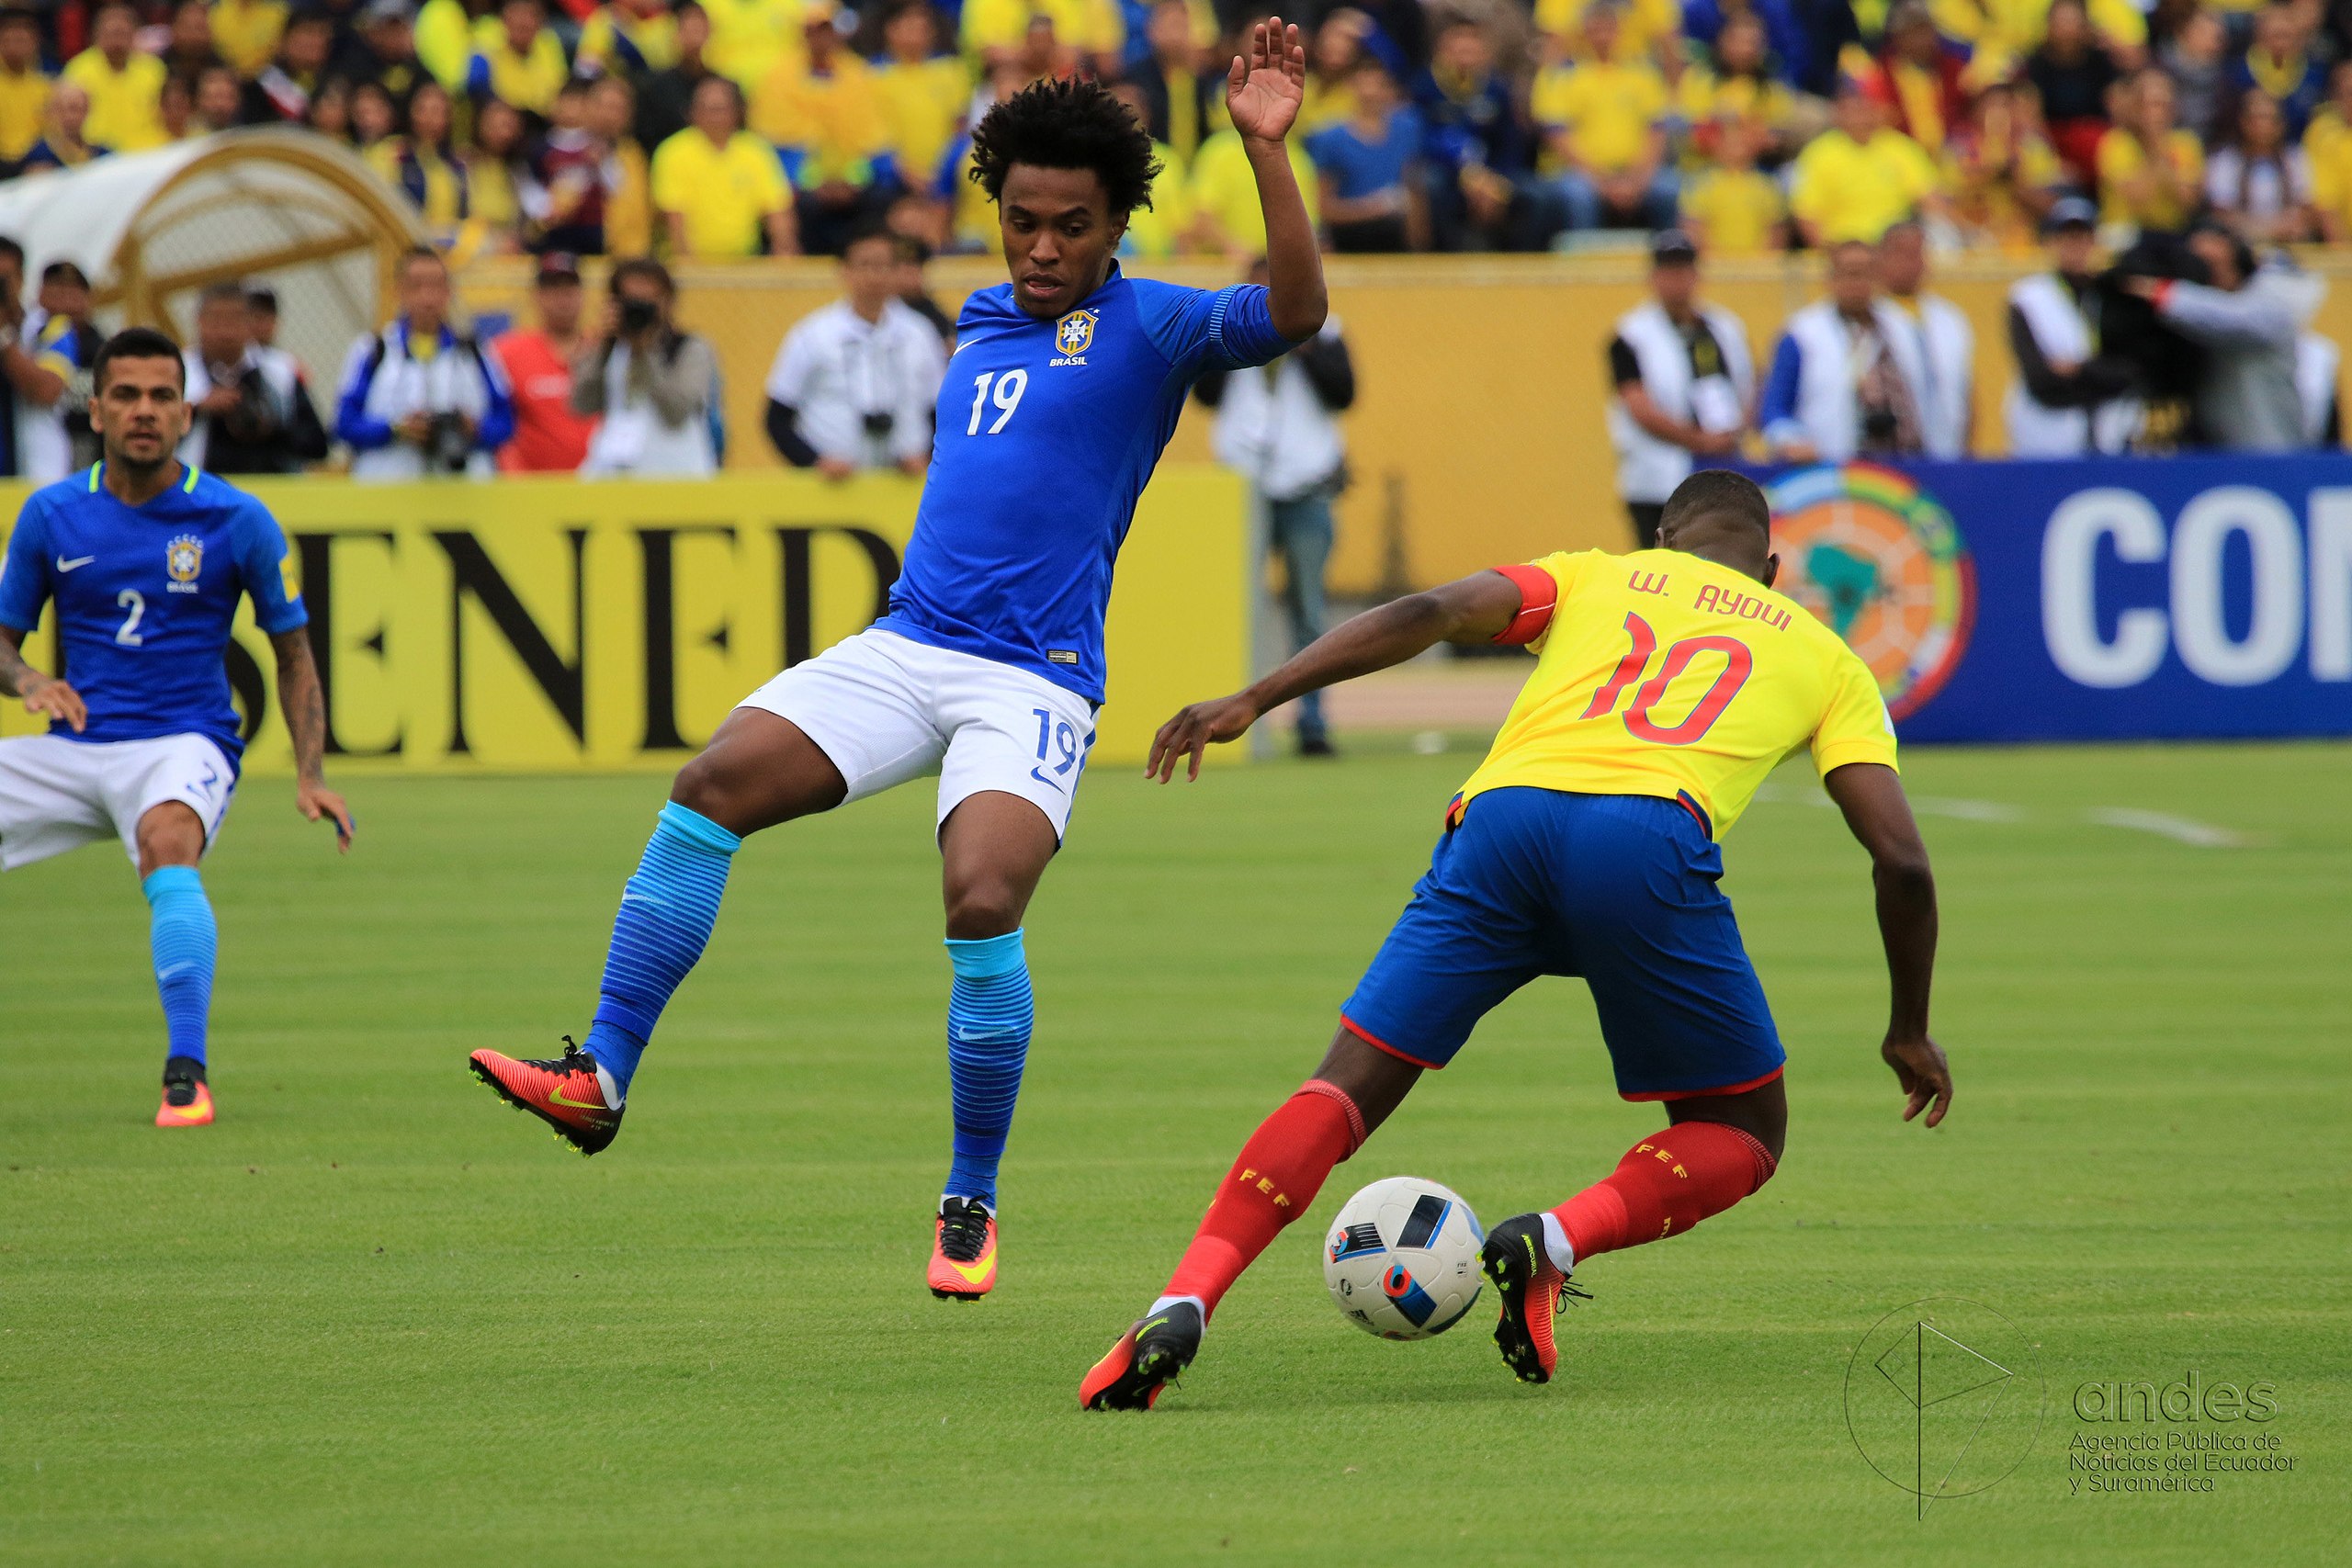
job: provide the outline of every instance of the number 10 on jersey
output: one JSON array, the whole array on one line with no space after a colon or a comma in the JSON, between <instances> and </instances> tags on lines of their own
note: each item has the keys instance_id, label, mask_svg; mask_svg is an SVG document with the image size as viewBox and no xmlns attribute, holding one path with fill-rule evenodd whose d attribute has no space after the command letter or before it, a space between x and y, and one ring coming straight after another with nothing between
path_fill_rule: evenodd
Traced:
<instances>
[{"instance_id":1,"label":"number 10 on jersey","mask_svg":"<svg viewBox=\"0 0 2352 1568\"><path fill-rule=\"evenodd\" d=\"M1025 390L1028 376L1026 369L1018 367L1002 372L984 372L975 378L974 394L967 434L972 435L982 434L982 422L991 402L999 412L984 434L993 435L1002 431L1012 416Z\"/></svg>"}]
</instances>

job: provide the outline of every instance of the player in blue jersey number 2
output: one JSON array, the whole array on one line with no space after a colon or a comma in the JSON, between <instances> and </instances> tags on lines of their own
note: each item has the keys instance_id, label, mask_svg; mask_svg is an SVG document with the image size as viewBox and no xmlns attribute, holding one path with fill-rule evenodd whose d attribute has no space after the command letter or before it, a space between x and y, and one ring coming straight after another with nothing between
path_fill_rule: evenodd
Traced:
<instances>
[{"instance_id":1,"label":"player in blue jersey number 2","mask_svg":"<svg viewBox=\"0 0 2352 1568\"><path fill-rule=\"evenodd\" d=\"M283 534L262 504L213 476L183 467L174 454L190 422L180 349L159 332L133 328L111 338L96 355L90 416L101 442L102 462L31 494L12 530L0 576L0 689L51 720L50 733L0 741L0 870L12 869L108 835L119 838L138 867L151 911L151 944L169 1042L157 1126L203 1125L214 1118L205 1064L217 930L198 867L220 825L236 784L243 740L223 660L240 595L253 599L256 622L275 648L280 700L298 764L297 808L312 822L330 817L346 851L352 826L343 799L322 783L324 706ZM53 600L63 656L60 676L25 664L21 644Z\"/></svg>"},{"instance_id":2,"label":"player in blue jersey number 2","mask_svg":"<svg viewBox=\"0 0 2352 1568\"><path fill-rule=\"evenodd\" d=\"M1132 210L1147 203L1155 164L1150 140L1110 93L1087 81L1042 82L996 104L973 130L973 175L996 202L1011 281L970 297L935 411L933 454L907 558L882 621L753 692L678 776L619 909L586 1048L538 1062L476 1051L472 1070L510 1102L542 1117L583 1154L604 1149L617 1133L632 1074L663 1007L702 952L742 836L935 773L951 984L947 1030L955 1141L927 1280L936 1295L974 1300L996 1280L996 1179L1032 1032L1033 1004L1021 927L1025 908L1063 833L1104 694L1102 629L1114 563L1140 494L1201 372L1267 363L1320 329L1328 304L1315 237L1283 144L1303 99L1305 59L1297 28L1262 22L1227 75L1227 102L1253 168L1267 224L1269 284L1204 291L1125 277L1113 259Z\"/></svg>"}]
</instances>

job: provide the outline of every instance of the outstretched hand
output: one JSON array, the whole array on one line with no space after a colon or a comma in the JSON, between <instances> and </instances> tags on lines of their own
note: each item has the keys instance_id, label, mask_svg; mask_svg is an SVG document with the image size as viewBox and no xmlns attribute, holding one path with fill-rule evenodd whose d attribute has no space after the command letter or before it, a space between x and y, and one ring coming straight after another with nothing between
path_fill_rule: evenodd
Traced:
<instances>
[{"instance_id":1,"label":"outstretched hand","mask_svg":"<svg viewBox=\"0 0 2352 1568\"><path fill-rule=\"evenodd\" d=\"M1154 739L1147 767L1147 778L1156 777L1163 784L1171 780L1178 762L1189 755L1188 782L1197 780L1206 745L1234 740L1247 732L1260 714L1247 694L1238 694L1186 706L1159 728Z\"/></svg>"},{"instance_id":2,"label":"outstretched hand","mask_svg":"<svg viewBox=\"0 0 2352 1568\"><path fill-rule=\"evenodd\" d=\"M28 714L47 716L66 725L76 733L84 732L86 722L86 709L84 700L73 686L61 678L42 676L27 682L22 692L22 702Z\"/></svg>"},{"instance_id":3,"label":"outstretched hand","mask_svg":"<svg viewBox=\"0 0 2352 1568\"><path fill-rule=\"evenodd\" d=\"M1303 104L1306 75L1306 52L1300 29L1273 16L1253 27L1247 54L1236 55L1229 70L1227 88L1228 112L1235 130L1245 138L1266 141L1281 141L1294 124Z\"/></svg>"},{"instance_id":4,"label":"outstretched hand","mask_svg":"<svg viewBox=\"0 0 2352 1568\"><path fill-rule=\"evenodd\" d=\"M1942 1050L1931 1039L1924 1036L1913 1041L1885 1040L1881 1055L1894 1072L1908 1099L1902 1118L1910 1122L1926 1108L1925 1126L1936 1128L1948 1113L1953 1093L1949 1064Z\"/></svg>"},{"instance_id":5,"label":"outstretched hand","mask_svg":"<svg viewBox=\"0 0 2352 1568\"><path fill-rule=\"evenodd\" d=\"M338 852L347 854L353 843L354 823L344 799L338 793L319 783L300 782L298 785L296 807L306 820L316 822L323 817L332 818L336 829Z\"/></svg>"}]
</instances>

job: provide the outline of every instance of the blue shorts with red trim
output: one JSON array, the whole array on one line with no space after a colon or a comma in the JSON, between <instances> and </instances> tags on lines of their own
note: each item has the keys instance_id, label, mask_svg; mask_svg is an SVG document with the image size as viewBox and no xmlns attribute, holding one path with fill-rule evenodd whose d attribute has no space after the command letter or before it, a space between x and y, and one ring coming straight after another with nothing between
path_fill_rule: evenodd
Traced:
<instances>
[{"instance_id":1,"label":"blue shorts with red trim","mask_svg":"<svg viewBox=\"0 0 2352 1568\"><path fill-rule=\"evenodd\" d=\"M1582 976L1591 991L1622 1097L1638 1100L1736 1092L1777 1077L1786 1059L1761 987L1742 943L1730 903L1718 887L1724 863L1694 802L1645 796L1583 795L1512 786L1479 794L1438 842L1430 868L1341 1013L1347 1028L1374 1045L1428 1067L1446 1066L1485 1014L1537 976Z\"/></svg>"}]
</instances>

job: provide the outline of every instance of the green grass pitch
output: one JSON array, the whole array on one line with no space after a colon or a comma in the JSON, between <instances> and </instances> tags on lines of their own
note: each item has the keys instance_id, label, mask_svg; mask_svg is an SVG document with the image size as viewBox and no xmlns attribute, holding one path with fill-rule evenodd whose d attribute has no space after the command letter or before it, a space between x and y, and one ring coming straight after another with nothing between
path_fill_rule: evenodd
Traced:
<instances>
[{"instance_id":1,"label":"green grass pitch","mask_svg":"<svg viewBox=\"0 0 2352 1568\"><path fill-rule=\"evenodd\" d=\"M39 865L0 883L0 1563L1057 1562L2170 1563L2340 1562L2348 1461L2346 945L2352 747L1915 751L1946 917L1936 1022L1958 1071L1957 1108L1939 1133L1906 1127L1875 1050L1884 993L1862 857L1794 772L1730 836L1728 882L1790 1046L1792 1125L1781 1173L1758 1197L1687 1237L1594 1261L1551 1388L1512 1384L1487 1340L1487 1305L1440 1340L1390 1346L1351 1328L1324 1298L1316 1247L1334 1207L1365 1180L1408 1171L1455 1185L1488 1221L1564 1199L1660 1119L1615 1099L1582 987L1551 980L1521 994L1355 1158L1228 1300L1191 1376L1148 1417L1080 1415L1077 1379L1157 1290L1241 1137L1315 1063L1342 998L1404 898L1468 756L1377 755L1234 771L1164 792L1102 770L1031 916L1041 1028L1006 1169L1003 1283L978 1306L935 1303L920 1282L947 1132L935 863L925 785L759 838L741 857L716 942L666 1020L614 1151L582 1163L464 1075L469 1047L542 1055L585 1024L613 905L663 791L656 779L350 782L363 838L344 863L274 779L250 784L207 874L223 929L213 1056L222 1121L208 1132L151 1129L160 1030L134 880L109 847ZM1840 1412L1848 1358L1882 1314L1945 1292L2005 1312L2035 1345L2049 1416L2018 1471L1989 1492L1917 1508L1860 1461ZM2075 1494L2066 1467L2078 1383L2182 1378L2274 1382L2284 1473L2222 1476L2211 1495ZM2085 819L2102 807L2170 814L2245 836L2218 848Z\"/></svg>"}]
</instances>

